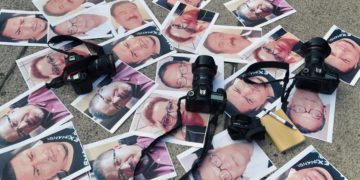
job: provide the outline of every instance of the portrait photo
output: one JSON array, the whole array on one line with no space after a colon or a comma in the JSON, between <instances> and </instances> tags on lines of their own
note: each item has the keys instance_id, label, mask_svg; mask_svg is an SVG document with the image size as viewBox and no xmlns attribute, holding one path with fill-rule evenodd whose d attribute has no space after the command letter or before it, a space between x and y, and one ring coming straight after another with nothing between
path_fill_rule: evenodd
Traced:
<instances>
[{"instance_id":1,"label":"portrait photo","mask_svg":"<svg viewBox=\"0 0 360 180\"><path fill-rule=\"evenodd\" d=\"M271 180L290 180L311 179L337 180L343 180L348 179L343 175L321 154L311 145L306 148L306 149L296 156L270 176L266 179Z\"/></svg>"},{"instance_id":2,"label":"portrait photo","mask_svg":"<svg viewBox=\"0 0 360 180\"><path fill-rule=\"evenodd\" d=\"M258 83L262 83L271 82L267 84L251 84L246 82L243 77L245 71L249 65L247 65L235 73L225 80L225 90L227 94L227 102L225 110L225 114L231 117L236 115L240 113L253 117L257 116L260 117L266 114L265 112L275 107L280 103L280 99L282 92L283 82L272 82L278 79L283 79L285 74L283 70L279 72L272 70L275 68L263 68L246 74L249 80Z\"/></svg>"},{"instance_id":3,"label":"portrait photo","mask_svg":"<svg viewBox=\"0 0 360 180\"><path fill-rule=\"evenodd\" d=\"M217 19L219 14L214 12L197 8L192 6L177 2L164 21L162 25L162 32L165 36L172 44L176 48L190 52L195 53L199 47L204 41L204 35L206 35L210 27L214 24Z\"/></svg>"},{"instance_id":4,"label":"portrait photo","mask_svg":"<svg viewBox=\"0 0 360 180\"><path fill-rule=\"evenodd\" d=\"M147 5L143 0L117 0L108 4L111 18L112 25L111 27L114 33L115 34L121 36L129 31L149 23L153 22L156 26L160 27L161 26L159 22Z\"/></svg>"},{"instance_id":5,"label":"portrait photo","mask_svg":"<svg viewBox=\"0 0 360 180\"><path fill-rule=\"evenodd\" d=\"M156 87L155 82L143 74L135 70L126 64L121 62L116 68L116 74L111 77L109 76L101 77L93 83L94 88L93 91L85 95L81 95L70 104L73 106L109 132L114 133L124 122L138 107L150 94Z\"/></svg>"},{"instance_id":6,"label":"portrait photo","mask_svg":"<svg viewBox=\"0 0 360 180\"><path fill-rule=\"evenodd\" d=\"M204 54L212 56L218 56L222 57L224 61L228 62L241 63L247 63L247 60L242 60L239 54L243 50L248 47L255 41L261 38L262 34L261 28L253 28L245 27L229 26L215 25L210 28L208 35L205 37L205 41L199 49L198 54Z\"/></svg>"},{"instance_id":7,"label":"portrait photo","mask_svg":"<svg viewBox=\"0 0 360 180\"><path fill-rule=\"evenodd\" d=\"M290 93L287 106L285 112L289 118L297 128L301 132L305 135L309 137L315 138L321 140L331 143L332 141L334 121L336 96L336 91L332 94L329 95L325 94L316 93L308 90L300 89L294 87Z\"/></svg>"},{"instance_id":8,"label":"portrait photo","mask_svg":"<svg viewBox=\"0 0 360 180\"><path fill-rule=\"evenodd\" d=\"M177 1L181 2L181 3L193 6L201 9L205 7L211 0L153 0L153 4L154 3L163 8L169 11L173 8Z\"/></svg>"},{"instance_id":9,"label":"portrait photo","mask_svg":"<svg viewBox=\"0 0 360 180\"><path fill-rule=\"evenodd\" d=\"M223 4L237 19L243 26L250 27L261 27L271 23L285 17L291 15L297 11L285 0L233 0Z\"/></svg>"},{"instance_id":10,"label":"portrait photo","mask_svg":"<svg viewBox=\"0 0 360 180\"><path fill-rule=\"evenodd\" d=\"M199 55L195 55L178 53L173 55L172 55L161 60L157 63L157 67L155 79L155 82L159 84L159 85L156 91L168 91L176 92L173 91L186 93L192 89L193 77L192 69L192 65L195 61L198 56ZM219 88L224 88L224 64L222 60L216 57L214 57L215 64L217 65L217 73L214 78L213 85L213 90L215 91Z\"/></svg>"},{"instance_id":11,"label":"portrait photo","mask_svg":"<svg viewBox=\"0 0 360 180\"><path fill-rule=\"evenodd\" d=\"M304 63L304 58L301 51L301 46L303 43L295 36L287 31L279 25L265 35L259 40L257 41L240 53L240 57L245 60L249 62L275 61L288 63L291 71L295 70Z\"/></svg>"},{"instance_id":12,"label":"portrait photo","mask_svg":"<svg viewBox=\"0 0 360 180\"><path fill-rule=\"evenodd\" d=\"M175 49L161 33L158 27L153 23L149 23L145 25L134 29L134 30L127 33L123 36L116 37L100 44L104 49L106 53L112 53L114 57L134 68L138 70L158 61L176 52Z\"/></svg>"},{"instance_id":13,"label":"portrait photo","mask_svg":"<svg viewBox=\"0 0 360 180\"><path fill-rule=\"evenodd\" d=\"M152 143L154 139L146 137L139 136L132 133L125 133L120 135L92 143L84 146L86 154L89 159L92 169L90 172L91 179L98 180L104 180L117 179L121 180L132 179L170 179L176 177L176 172L166 145L164 142L160 141L152 147L151 151L145 155L141 156L143 152L142 151L148 147Z\"/></svg>"},{"instance_id":14,"label":"portrait photo","mask_svg":"<svg viewBox=\"0 0 360 180\"><path fill-rule=\"evenodd\" d=\"M49 39L54 36L63 35L67 35L77 37L81 39L109 38L113 37L111 26L111 20L109 15L107 11L109 7L108 5L100 5L93 8L89 9L74 17L65 21L54 26L50 24L50 35Z\"/></svg>"},{"instance_id":15,"label":"portrait photo","mask_svg":"<svg viewBox=\"0 0 360 180\"><path fill-rule=\"evenodd\" d=\"M0 150L10 149L14 145L32 138L58 127L73 117L69 110L65 106L55 94L44 86L40 85L29 90L8 102L0 107Z\"/></svg>"},{"instance_id":16,"label":"portrait photo","mask_svg":"<svg viewBox=\"0 0 360 180\"><path fill-rule=\"evenodd\" d=\"M28 46L47 46L48 35L49 31L49 27L48 22L41 13L33 11L26 11L10 10L0 9L0 45Z\"/></svg>"},{"instance_id":17,"label":"portrait photo","mask_svg":"<svg viewBox=\"0 0 360 180\"><path fill-rule=\"evenodd\" d=\"M177 118L177 111L178 107L177 105L179 96L172 96L155 93L152 93L145 101L136 111L130 127L130 132L135 132L147 137L156 138L166 133L176 127L181 123L182 126L173 134L172 134L167 138L164 139L164 141L178 144L196 147L203 147L203 144L209 119L209 114L198 113L190 112L185 110L185 101L182 101L180 108L181 120Z\"/></svg>"},{"instance_id":18,"label":"portrait photo","mask_svg":"<svg viewBox=\"0 0 360 180\"><path fill-rule=\"evenodd\" d=\"M233 141L226 130L215 135L212 141L212 146L201 163L198 168L191 173L191 177L195 180L205 180L210 179L214 180L233 179L261 179L275 170L276 168L269 158L256 142L249 143L248 141L237 140ZM176 156L177 157L185 171L189 171L192 167L193 163L202 155L202 149L196 148L191 148Z\"/></svg>"},{"instance_id":19,"label":"portrait photo","mask_svg":"<svg viewBox=\"0 0 360 180\"><path fill-rule=\"evenodd\" d=\"M50 81L62 75L65 67L66 67L66 61L67 55L53 50L48 48L35 53L17 60L16 61L18 67L28 87L31 88L39 84L52 82ZM67 48L69 52L73 52L86 57L91 55L91 53L87 47L83 44L74 47L70 46Z\"/></svg>"},{"instance_id":20,"label":"portrait photo","mask_svg":"<svg viewBox=\"0 0 360 180\"><path fill-rule=\"evenodd\" d=\"M104 0L51 0L32 0L32 2L37 9L42 13L49 22L52 25L56 25L62 22L70 19L78 15L82 12L86 10L94 7L101 4L105 4L107 2Z\"/></svg>"},{"instance_id":21,"label":"portrait photo","mask_svg":"<svg viewBox=\"0 0 360 180\"><path fill-rule=\"evenodd\" d=\"M347 84L354 86L360 77L360 38L349 33L345 31L334 25L333 25L324 37L330 45L331 49L331 53L325 60L326 67L333 71L338 73L341 80Z\"/></svg>"},{"instance_id":22,"label":"portrait photo","mask_svg":"<svg viewBox=\"0 0 360 180\"><path fill-rule=\"evenodd\" d=\"M41 137L33 139L26 144L19 146L12 150L0 154L1 161L0 164L0 174L2 180L9 180L48 179L72 179L90 170L91 168L77 133L72 123L69 122L56 129L53 129L53 132L47 134Z\"/></svg>"}]
</instances>

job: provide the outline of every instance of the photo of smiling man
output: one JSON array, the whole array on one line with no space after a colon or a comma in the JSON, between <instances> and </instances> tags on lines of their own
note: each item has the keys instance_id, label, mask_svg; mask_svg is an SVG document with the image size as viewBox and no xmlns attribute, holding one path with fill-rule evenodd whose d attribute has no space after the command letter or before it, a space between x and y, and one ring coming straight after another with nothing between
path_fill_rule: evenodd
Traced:
<instances>
[{"instance_id":1,"label":"photo of smiling man","mask_svg":"<svg viewBox=\"0 0 360 180\"><path fill-rule=\"evenodd\" d=\"M137 70L147 66L163 58L175 53L175 49L171 45L161 33L157 26L152 23L150 23L141 27L136 31L129 34L125 34L124 36L115 38L107 41L101 44L106 52L111 53L118 59L123 62L129 65Z\"/></svg>"},{"instance_id":2,"label":"photo of smiling man","mask_svg":"<svg viewBox=\"0 0 360 180\"><path fill-rule=\"evenodd\" d=\"M101 4L105 4L107 2L104 0L32 0L33 3L38 10L44 15L51 25L56 25L62 22L70 19L74 17L84 11L91 8L96 7L96 6Z\"/></svg>"},{"instance_id":3,"label":"photo of smiling man","mask_svg":"<svg viewBox=\"0 0 360 180\"><path fill-rule=\"evenodd\" d=\"M151 22L155 23L160 28L160 24L157 19L147 5L143 0L119 0L113 2L109 4L110 8L110 12L112 20L112 26L117 35L123 36L126 32Z\"/></svg>"},{"instance_id":4,"label":"photo of smiling man","mask_svg":"<svg viewBox=\"0 0 360 180\"><path fill-rule=\"evenodd\" d=\"M5 45L28 46L47 46L48 32L48 22L41 14L37 12L26 11L4 10L4 9L0 11L0 44Z\"/></svg>"},{"instance_id":5,"label":"photo of smiling man","mask_svg":"<svg viewBox=\"0 0 360 180\"><path fill-rule=\"evenodd\" d=\"M341 80L346 83L354 86L360 77L360 38L349 33L345 31L334 25L323 38L327 39L332 51L330 55L326 58L325 62L328 68L338 73Z\"/></svg>"},{"instance_id":6,"label":"photo of smiling man","mask_svg":"<svg viewBox=\"0 0 360 180\"><path fill-rule=\"evenodd\" d=\"M30 138L35 137L53 127L59 126L73 117L71 113L52 91L43 86L39 86L27 91L19 96L0 107L0 149L6 148L8 149L15 144L21 142Z\"/></svg>"},{"instance_id":7,"label":"photo of smiling man","mask_svg":"<svg viewBox=\"0 0 360 180\"><path fill-rule=\"evenodd\" d=\"M142 151L150 145L154 139L140 136L130 133L127 133L106 139L90 144L84 146L87 155L91 164L92 168L90 175L92 179L101 180L108 180L117 179L121 180L130 179L170 179L176 176L175 168L171 160L166 144L162 142L157 143L148 153L141 158ZM139 166L136 172L135 169L137 165Z\"/></svg>"},{"instance_id":8,"label":"photo of smiling man","mask_svg":"<svg viewBox=\"0 0 360 180\"><path fill-rule=\"evenodd\" d=\"M72 123L69 122L65 124L57 131L45 136L40 139L35 139L25 145L18 147L14 150L1 154L0 157L2 160L0 163L1 179L12 180L44 179L53 179L74 178L85 172L90 170L90 167L84 151Z\"/></svg>"}]
</instances>

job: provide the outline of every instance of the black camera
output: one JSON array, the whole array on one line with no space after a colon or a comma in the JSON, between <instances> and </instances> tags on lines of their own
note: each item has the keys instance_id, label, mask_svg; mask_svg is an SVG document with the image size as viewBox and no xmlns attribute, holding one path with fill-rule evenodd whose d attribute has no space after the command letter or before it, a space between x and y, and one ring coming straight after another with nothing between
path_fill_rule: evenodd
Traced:
<instances>
[{"instance_id":1,"label":"black camera","mask_svg":"<svg viewBox=\"0 0 360 180\"><path fill-rule=\"evenodd\" d=\"M339 75L335 72L333 72L324 66L324 61L326 57L330 55L331 49L328 43L324 39L317 37L310 40L302 45L301 50L304 55L305 59L305 67L295 76L296 84L296 88L304 89L319 93L329 94L333 93L338 86L339 82Z\"/></svg>"},{"instance_id":2,"label":"black camera","mask_svg":"<svg viewBox=\"0 0 360 180\"><path fill-rule=\"evenodd\" d=\"M251 117L244 114L238 114L231 117L231 121L230 124L227 129L230 136L233 140L241 140L245 139L250 142L253 140L262 140L265 138L265 134L266 130L264 126L261 123L260 119L257 117Z\"/></svg>"},{"instance_id":3,"label":"black camera","mask_svg":"<svg viewBox=\"0 0 360 180\"><path fill-rule=\"evenodd\" d=\"M66 65L65 69L66 71L65 78L66 76L66 81L70 83L74 89L77 94L83 94L88 93L92 91L92 85L93 81L102 75L106 75L108 74L112 76L116 73L115 65L115 61L111 55L104 55L96 57L91 57L87 58L77 54L72 54L74 55L69 55L66 59Z\"/></svg>"},{"instance_id":4,"label":"black camera","mask_svg":"<svg viewBox=\"0 0 360 180\"><path fill-rule=\"evenodd\" d=\"M218 112L220 113L224 111L226 103L226 94L224 90L220 88L215 92L212 91L213 87L213 80L217 72L217 66L214 61L214 60L211 56L201 55L196 60L192 65L193 81L192 83L193 89L188 92L186 96L186 100L185 107L187 111L193 112L210 113L214 113Z\"/></svg>"},{"instance_id":5,"label":"black camera","mask_svg":"<svg viewBox=\"0 0 360 180\"><path fill-rule=\"evenodd\" d=\"M55 36L50 40L48 44L62 44L67 41L67 45L62 45L62 49L58 49L53 47L49 45L50 48L54 50L67 55L65 59L65 67L63 72L61 76L54 79L49 83L46 84L46 87L51 88L58 88L68 82L72 85L74 89L77 94L83 94L91 92L93 88L92 84L94 80L98 78L102 75L108 75L112 76L116 74L115 61L112 55L104 53L104 50L100 46L87 42L81 40L75 37L69 36ZM84 44L91 51L96 52L96 55L83 56L67 50L73 47Z\"/></svg>"}]
</instances>

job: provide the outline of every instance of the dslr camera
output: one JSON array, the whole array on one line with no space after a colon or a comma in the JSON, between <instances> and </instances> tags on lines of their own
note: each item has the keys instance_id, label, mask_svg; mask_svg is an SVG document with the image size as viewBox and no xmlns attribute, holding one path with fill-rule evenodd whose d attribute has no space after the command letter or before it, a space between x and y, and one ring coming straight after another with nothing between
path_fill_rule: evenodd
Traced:
<instances>
[{"instance_id":1,"label":"dslr camera","mask_svg":"<svg viewBox=\"0 0 360 180\"><path fill-rule=\"evenodd\" d=\"M49 40L48 44L58 44L60 45L67 41L67 45L62 45L62 49L58 49L54 47L49 45L52 50L68 55L65 59L65 67L62 75L54 79L49 83L46 84L46 87L51 88L58 88L62 86L67 82L71 84L75 91L79 95L91 92L93 88L92 84L94 80L98 78L102 75L110 75L112 76L116 74L115 61L111 54L106 54L103 49L99 46L95 44L89 42L83 41L75 37L69 36L59 35L61 36L56 36ZM83 44L90 50L88 51L96 52L96 56L92 54L86 57L67 50L72 48Z\"/></svg>"},{"instance_id":2,"label":"dslr camera","mask_svg":"<svg viewBox=\"0 0 360 180\"><path fill-rule=\"evenodd\" d=\"M69 55L66 59L66 64L65 68L66 70L66 74L64 74L65 81L70 83L74 89L77 94L83 94L91 92L93 88L93 81L102 75L106 75L108 74L112 76L116 73L115 65L115 61L111 55L106 56L106 55L99 56L95 58L86 58L82 56L77 54L72 54L74 55Z\"/></svg>"},{"instance_id":3,"label":"dslr camera","mask_svg":"<svg viewBox=\"0 0 360 180\"><path fill-rule=\"evenodd\" d=\"M226 104L226 93L223 89L219 88L216 92L213 92L213 82L214 78L217 73L217 66L214 61L214 60L211 56L201 55L196 60L192 65L193 81L192 83L193 89L188 92L185 99L186 99L185 106L186 110L192 112L210 113L214 114L218 112L218 113L222 113L224 111Z\"/></svg>"},{"instance_id":4,"label":"dslr camera","mask_svg":"<svg viewBox=\"0 0 360 180\"><path fill-rule=\"evenodd\" d=\"M319 93L329 94L333 93L338 86L339 82L339 75L335 72L328 69L324 66L324 61L326 57L330 55L331 51L331 48L327 42L323 39L319 37L315 37L302 45L301 50L304 55L305 59L305 66L295 77L296 84L295 85L297 88L304 89Z\"/></svg>"}]
</instances>

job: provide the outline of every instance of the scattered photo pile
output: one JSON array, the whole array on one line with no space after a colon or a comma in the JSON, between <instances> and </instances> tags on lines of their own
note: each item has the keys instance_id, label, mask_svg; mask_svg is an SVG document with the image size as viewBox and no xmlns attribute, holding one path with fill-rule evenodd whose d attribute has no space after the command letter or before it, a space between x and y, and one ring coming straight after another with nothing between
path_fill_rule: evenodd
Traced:
<instances>
[{"instance_id":1,"label":"scattered photo pile","mask_svg":"<svg viewBox=\"0 0 360 180\"><path fill-rule=\"evenodd\" d=\"M252 63L268 61L289 63L290 72L298 71L305 59L301 49L302 41L279 25L263 35L261 27L297 12L286 0L232 0L223 4L236 18L241 26L214 25L220 13L203 9L212 0L152 0L154 4L166 10L163 23L159 22L145 0L117 0L110 2L103 0L31 0L38 11L0 10L0 45L27 46L48 46L48 41L53 37L61 35L73 36L83 40L98 39L100 48L115 59L116 72L114 76L101 76L93 80L93 91L79 96L70 104L99 126L113 134L133 114L129 132L91 143L83 147L71 120L73 116L64 104L46 84L66 74L70 61L68 55L48 48L15 60L29 90L0 106L0 179L74 179L78 180L99 179L170 179L178 176L165 142L191 147L177 156L185 171L189 171L202 152L211 114L185 111L185 101L178 104L178 100L193 88L193 64L199 55L212 56L217 66L217 73L214 78L213 89L223 88L227 94L225 115L231 117L239 113L261 117L274 108L282 105L280 99L284 85L285 69L263 68L250 72L250 80L259 83L273 82L266 84L252 84L244 80L244 73ZM211 148L198 169L191 173L192 179L263 179L277 168L257 143L231 139L226 129L214 136ZM292 122L304 135L331 143L333 137L336 91L331 96L294 88L290 93L285 111ZM360 38L334 25L324 36L333 50L325 62L325 69L337 71L344 83L354 86L360 77ZM347 179L311 146L268 178L273 179L312 179L318 177L329 179ZM89 61L94 60L86 57L95 55L87 45L66 42L61 45L62 50L83 56ZM244 65L225 80L225 62ZM181 121L183 127L147 149L154 140L174 128ZM154 79L138 71L157 62ZM182 119L177 118L179 107Z\"/></svg>"},{"instance_id":2,"label":"scattered photo pile","mask_svg":"<svg viewBox=\"0 0 360 180\"><path fill-rule=\"evenodd\" d=\"M295 157L278 170L267 179L272 180L295 179L330 179L343 180L348 178L345 177L316 150L313 146L309 146L302 152Z\"/></svg>"}]
</instances>

